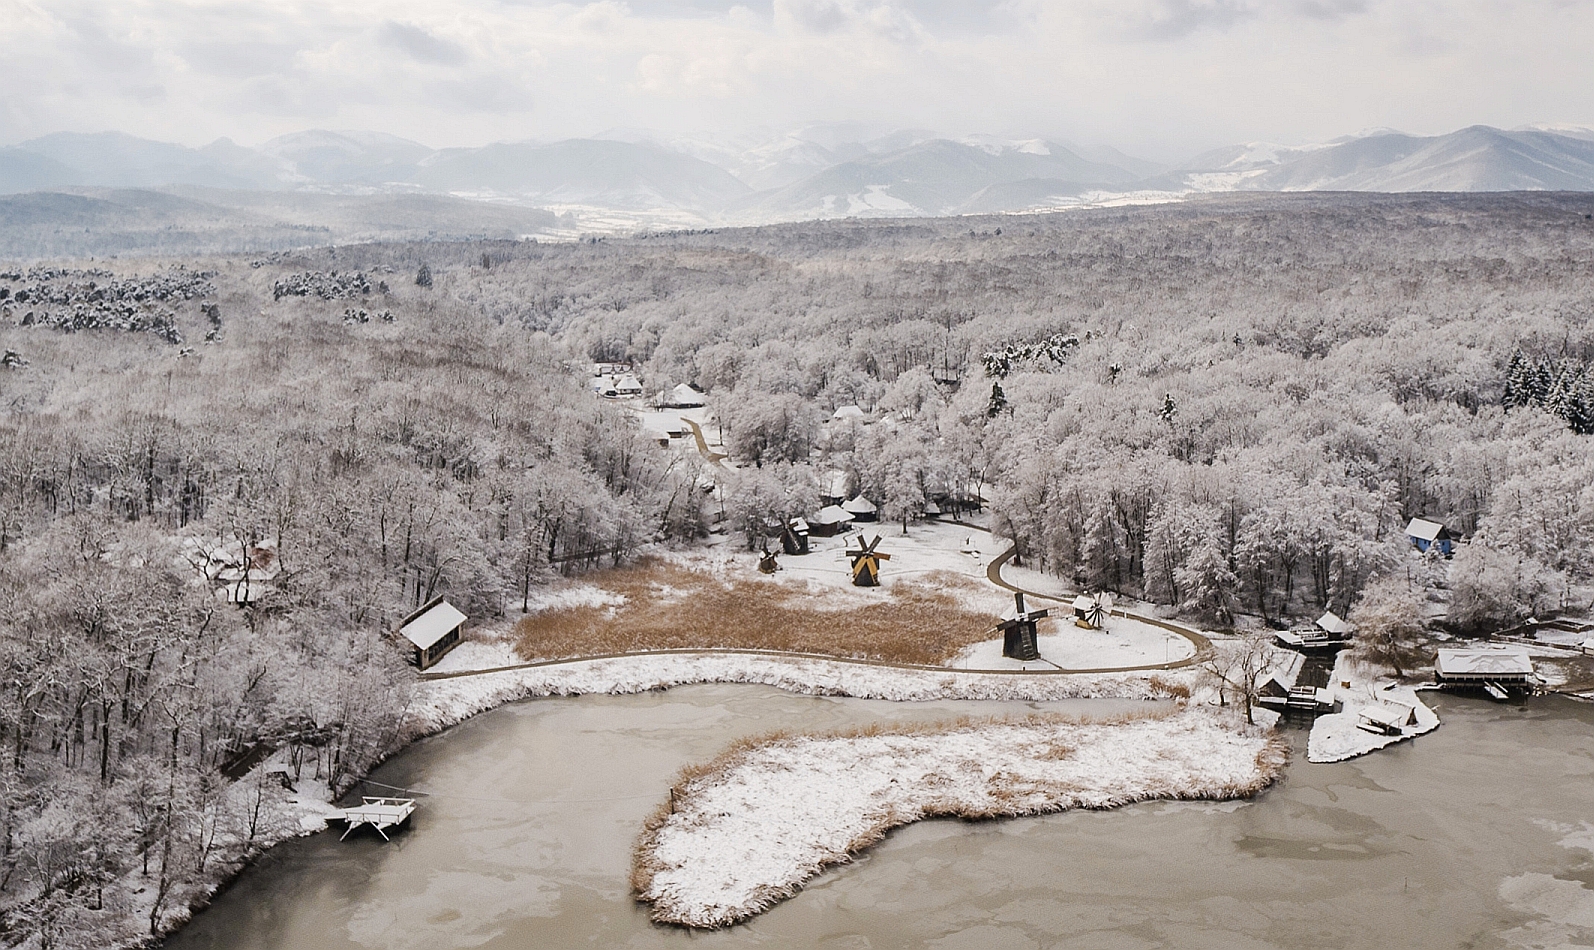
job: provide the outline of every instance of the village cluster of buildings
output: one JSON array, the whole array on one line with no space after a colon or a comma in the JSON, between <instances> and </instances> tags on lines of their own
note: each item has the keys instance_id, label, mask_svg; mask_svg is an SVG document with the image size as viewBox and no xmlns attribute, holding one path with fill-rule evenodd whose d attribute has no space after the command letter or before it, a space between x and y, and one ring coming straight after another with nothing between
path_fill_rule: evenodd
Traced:
<instances>
[{"instance_id":1,"label":"village cluster of buildings","mask_svg":"<svg viewBox=\"0 0 1594 950\"><path fill-rule=\"evenodd\" d=\"M590 387L593 392L601 397L612 399L630 399L643 396L646 390L639 376L635 373L633 364L626 362L598 362L593 365ZM669 389L655 393L652 402L655 408L670 409L698 408L704 406L706 402L704 392L684 382Z\"/></svg>"}]
</instances>

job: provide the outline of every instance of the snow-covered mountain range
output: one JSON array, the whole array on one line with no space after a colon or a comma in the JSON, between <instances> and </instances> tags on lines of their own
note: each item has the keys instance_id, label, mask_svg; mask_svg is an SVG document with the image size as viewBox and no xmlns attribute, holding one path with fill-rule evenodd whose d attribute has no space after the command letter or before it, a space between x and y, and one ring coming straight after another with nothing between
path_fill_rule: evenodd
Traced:
<instances>
[{"instance_id":1,"label":"snow-covered mountain range","mask_svg":"<svg viewBox=\"0 0 1594 950\"><path fill-rule=\"evenodd\" d=\"M726 137L670 137L639 130L613 130L593 138L438 149L384 133L313 130L285 135L250 149L223 138L198 149L116 133L56 133L0 150L0 194L90 187L147 188L190 186L251 191L305 191L339 194L428 193L621 215L621 219L747 223L843 216L904 216L1013 212L1121 201L1156 200L1214 191L1433 191L1594 190L1594 130L1549 127L1502 130L1481 125L1427 138L1382 129L1304 147L1251 142L1211 151L1169 168L1104 147L1086 148L1058 141L974 136L955 140L916 130L878 132L838 124L814 126L779 134Z\"/></svg>"}]
</instances>

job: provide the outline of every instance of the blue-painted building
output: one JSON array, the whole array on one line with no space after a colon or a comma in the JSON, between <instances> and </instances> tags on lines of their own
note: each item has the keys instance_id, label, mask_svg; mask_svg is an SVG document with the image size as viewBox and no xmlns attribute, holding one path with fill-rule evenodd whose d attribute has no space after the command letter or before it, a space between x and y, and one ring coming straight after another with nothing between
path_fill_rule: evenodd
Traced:
<instances>
[{"instance_id":1,"label":"blue-painted building","mask_svg":"<svg viewBox=\"0 0 1594 950\"><path fill-rule=\"evenodd\" d=\"M1447 558L1452 554L1454 538L1443 524L1420 518L1413 518L1407 526L1406 535L1417 549L1425 553L1432 549Z\"/></svg>"}]
</instances>

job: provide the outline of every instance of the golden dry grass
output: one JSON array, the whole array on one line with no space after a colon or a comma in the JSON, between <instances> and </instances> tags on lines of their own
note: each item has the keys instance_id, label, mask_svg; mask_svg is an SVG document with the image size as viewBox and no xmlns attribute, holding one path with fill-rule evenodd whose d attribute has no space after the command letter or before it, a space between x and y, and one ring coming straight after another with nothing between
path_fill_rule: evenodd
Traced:
<instances>
[{"instance_id":1,"label":"golden dry grass","mask_svg":"<svg viewBox=\"0 0 1594 950\"><path fill-rule=\"evenodd\" d=\"M765 649L929 665L944 664L967 646L993 636L994 616L967 608L945 590L951 585L973 583L959 576L931 576L920 583L898 583L880 595L878 602L838 610L835 601L851 592L832 593L758 579L724 579L674 563L653 559L588 577L590 583L626 598L619 607L574 607L549 610L522 618L515 626L517 652L527 659L547 659L647 650L690 648Z\"/></svg>"}]
</instances>

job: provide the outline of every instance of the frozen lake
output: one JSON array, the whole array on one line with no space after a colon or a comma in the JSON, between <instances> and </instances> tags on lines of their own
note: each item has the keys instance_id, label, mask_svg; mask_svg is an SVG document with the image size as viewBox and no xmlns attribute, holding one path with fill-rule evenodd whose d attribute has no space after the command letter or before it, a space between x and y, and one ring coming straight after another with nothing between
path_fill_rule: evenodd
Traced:
<instances>
[{"instance_id":1,"label":"frozen lake","mask_svg":"<svg viewBox=\"0 0 1594 950\"><path fill-rule=\"evenodd\" d=\"M1594 707L1548 697L1521 708L1441 696L1434 704L1446 723L1438 732L1352 762L1316 766L1305 762L1303 731L1284 782L1249 804L1162 803L981 824L937 821L901 829L855 864L824 874L799 895L739 928L698 935L652 925L628 892L629 853L635 834L683 764L708 760L737 735L1043 709L1104 712L1138 704L1115 701L908 704L789 695L767 687L719 685L637 695L541 699L505 706L410 748L372 776L378 781L429 789L412 826L388 844L365 834L341 843L330 832L277 847L165 945L174 949L274 950L622 947L903 948L1358 948L1551 947L1594 937Z\"/></svg>"}]
</instances>

